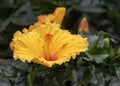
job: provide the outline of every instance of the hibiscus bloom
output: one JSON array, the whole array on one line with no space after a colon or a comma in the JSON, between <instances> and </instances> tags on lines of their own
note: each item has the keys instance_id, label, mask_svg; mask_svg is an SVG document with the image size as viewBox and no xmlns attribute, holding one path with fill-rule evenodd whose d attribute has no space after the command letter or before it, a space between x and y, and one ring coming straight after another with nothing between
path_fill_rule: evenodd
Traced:
<instances>
[{"instance_id":1,"label":"hibiscus bloom","mask_svg":"<svg viewBox=\"0 0 120 86\"><path fill-rule=\"evenodd\" d=\"M75 59L76 55L80 54L81 52L85 52L88 48L88 43L87 38L84 38L79 35L71 34L68 30L64 30L61 28L59 23L48 21L47 20L44 24L40 22L36 22L33 26L32 24L28 29L24 28L22 32L19 31L15 32L14 36L11 43L10 42L10 46L13 51L13 56L15 60L19 59L23 62L27 61L28 62L32 62L44 65L44 66L51 67L56 64L62 65L60 64L70 61L71 57L73 59Z\"/></svg>"},{"instance_id":2,"label":"hibiscus bloom","mask_svg":"<svg viewBox=\"0 0 120 86\"><path fill-rule=\"evenodd\" d=\"M12 41L12 45L11 46L14 53L13 54L14 60L19 59L24 62L26 61L29 62L33 62L44 65L48 67L52 67L55 64L59 64L59 65L65 62L70 61L71 58L75 59L76 55L80 54L80 52L85 52L88 48L88 43L87 38L83 38L79 35L73 35L69 32L66 30L62 30L58 24L48 22L45 24L44 25L39 22L38 22L34 24L32 28L35 29L29 32L23 32L17 31L14 35L14 37ZM36 26L36 30L35 28Z\"/></svg>"}]
</instances>

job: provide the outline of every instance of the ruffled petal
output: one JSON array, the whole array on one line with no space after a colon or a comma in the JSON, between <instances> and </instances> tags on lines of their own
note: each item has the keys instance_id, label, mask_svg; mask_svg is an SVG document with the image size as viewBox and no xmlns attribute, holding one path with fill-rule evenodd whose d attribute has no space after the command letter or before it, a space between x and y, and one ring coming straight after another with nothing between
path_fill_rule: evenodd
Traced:
<instances>
[{"instance_id":1,"label":"ruffled petal","mask_svg":"<svg viewBox=\"0 0 120 86\"><path fill-rule=\"evenodd\" d=\"M12 41L14 44L14 57L15 59L19 59L23 61L23 62L26 61L31 62L32 59L36 57L40 57L43 56L43 40L41 38L39 33L35 32L31 32L24 34L26 33L22 33L19 31L17 31L14 35L13 41Z\"/></svg>"}]
</instances>

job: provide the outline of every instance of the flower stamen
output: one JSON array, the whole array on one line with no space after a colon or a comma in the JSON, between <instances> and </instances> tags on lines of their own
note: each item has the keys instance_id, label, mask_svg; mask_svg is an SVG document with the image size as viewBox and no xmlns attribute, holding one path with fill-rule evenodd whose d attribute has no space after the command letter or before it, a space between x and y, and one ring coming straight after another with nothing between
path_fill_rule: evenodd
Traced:
<instances>
[{"instance_id":1,"label":"flower stamen","mask_svg":"<svg viewBox=\"0 0 120 86\"><path fill-rule=\"evenodd\" d=\"M45 37L46 46L46 50L45 59L49 61L54 61L58 58L55 56L50 54L50 43L52 39L53 35L51 34L46 34Z\"/></svg>"}]
</instances>

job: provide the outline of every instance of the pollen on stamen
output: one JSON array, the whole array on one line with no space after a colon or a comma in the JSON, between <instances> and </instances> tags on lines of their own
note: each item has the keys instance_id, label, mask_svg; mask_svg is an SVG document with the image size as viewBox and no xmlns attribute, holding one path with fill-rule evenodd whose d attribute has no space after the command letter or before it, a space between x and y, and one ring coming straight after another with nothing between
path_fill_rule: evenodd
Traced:
<instances>
[{"instance_id":1,"label":"pollen on stamen","mask_svg":"<svg viewBox=\"0 0 120 86\"><path fill-rule=\"evenodd\" d=\"M45 39L50 41L52 39L53 35L51 34L46 34L45 37Z\"/></svg>"},{"instance_id":2,"label":"pollen on stamen","mask_svg":"<svg viewBox=\"0 0 120 86\"><path fill-rule=\"evenodd\" d=\"M57 56L53 55L54 56L50 56L52 55L48 56L46 54L45 59L48 61L56 61L57 60Z\"/></svg>"},{"instance_id":3,"label":"pollen on stamen","mask_svg":"<svg viewBox=\"0 0 120 86\"><path fill-rule=\"evenodd\" d=\"M52 61L56 60L57 57L56 56L52 56L50 52L50 43L52 39L53 35L48 33L48 34L45 35L46 46L46 50L45 59L48 61Z\"/></svg>"}]
</instances>

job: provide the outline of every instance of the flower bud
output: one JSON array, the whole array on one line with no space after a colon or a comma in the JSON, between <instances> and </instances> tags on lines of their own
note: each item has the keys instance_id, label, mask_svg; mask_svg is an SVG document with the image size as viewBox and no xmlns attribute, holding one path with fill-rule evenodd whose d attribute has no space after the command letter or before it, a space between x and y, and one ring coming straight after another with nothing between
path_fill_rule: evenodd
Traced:
<instances>
[{"instance_id":1,"label":"flower bud","mask_svg":"<svg viewBox=\"0 0 120 86\"><path fill-rule=\"evenodd\" d=\"M83 32L87 32L88 34L89 31L87 19L84 17L81 21L79 25L78 29L80 33Z\"/></svg>"}]
</instances>

